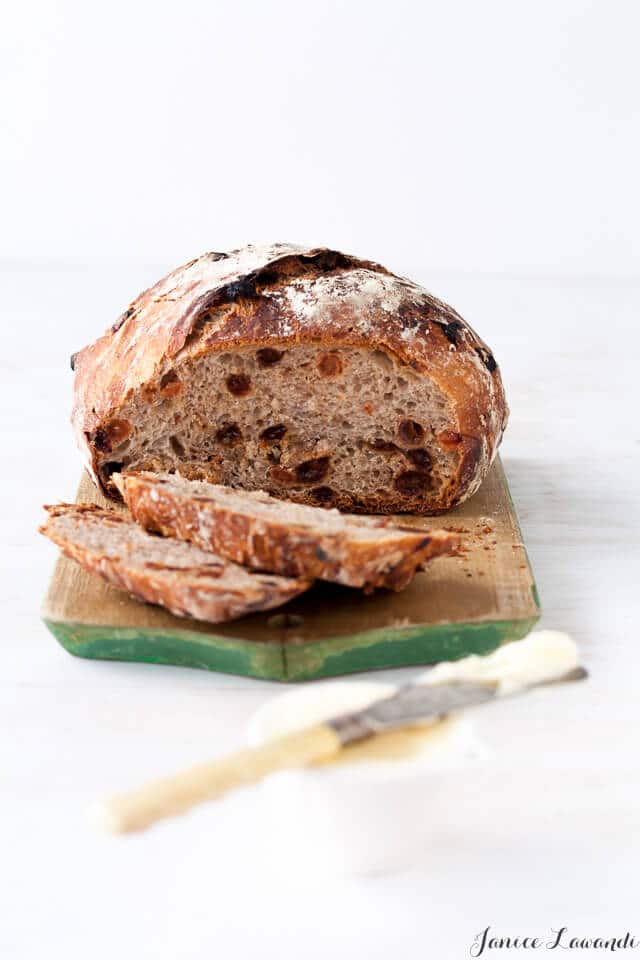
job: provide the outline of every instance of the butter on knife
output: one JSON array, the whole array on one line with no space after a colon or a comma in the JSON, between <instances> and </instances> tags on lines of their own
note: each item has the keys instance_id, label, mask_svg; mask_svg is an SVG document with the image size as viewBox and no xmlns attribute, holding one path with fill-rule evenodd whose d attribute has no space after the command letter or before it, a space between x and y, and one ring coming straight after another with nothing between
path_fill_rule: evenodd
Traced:
<instances>
[{"instance_id":1,"label":"butter on knife","mask_svg":"<svg viewBox=\"0 0 640 960\"><path fill-rule=\"evenodd\" d=\"M360 710L340 715L324 722L273 740L256 748L246 749L219 760L203 764L169 778L156 781L130 792L114 796L94 810L93 820L104 829L119 833L144 829L161 819L180 814L199 803L218 799L233 789L254 783L279 770L309 766L333 757L353 744L383 732L409 726L506 696L515 695L545 684L583 679L588 674L578 664L577 647L568 635L553 631L540 631L521 641L513 642L484 657L471 656L456 662L441 664L419 675L414 682Z\"/></svg>"}]
</instances>

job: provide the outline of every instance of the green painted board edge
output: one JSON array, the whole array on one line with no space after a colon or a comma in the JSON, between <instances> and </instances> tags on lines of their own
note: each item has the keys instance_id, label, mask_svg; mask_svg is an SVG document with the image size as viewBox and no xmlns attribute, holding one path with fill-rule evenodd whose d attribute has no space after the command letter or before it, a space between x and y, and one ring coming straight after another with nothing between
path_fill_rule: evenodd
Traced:
<instances>
[{"instance_id":1,"label":"green painted board edge","mask_svg":"<svg viewBox=\"0 0 640 960\"><path fill-rule=\"evenodd\" d=\"M485 655L505 643L521 639L529 633L539 618L539 612L537 616L521 620L432 625L376 630L341 638L334 638L310 644L297 648L285 647L285 674L282 679L290 681L300 681L370 670L435 663L454 660L473 654Z\"/></svg>"},{"instance_id":2,"label":"green painted board edge","mask_svg":"<svg viewBox=\"0 0 640 960\"><path fill-rule=\"evenodd\" d=\"M283 658L280 643L261 643L243 640L235 640L221 635L207 634L186 630L153 630L104 625L93 625L55 622L44 618L44 623L67 652L79 657L91 659L116 660L191 667L245 676L277 680L283 679Z\"/></svg>"},{"instance_id":3,"label":"green painted board edge","mask_svg":"<svg viewBox=\"0 0 640 960\"><path fill-rule=\"evenodd\" d=\"M137 629L43 621L68 653L90 659L107 659L185 666L262 679L292 682L329 677L370 670L428 664L474 654L485 655L504 643L524 638L541 616L536 592L532 590L537 613L525 619L386 628L301 644L255 642L190 631L141 631Z\"/></svg>"}]
</instances>

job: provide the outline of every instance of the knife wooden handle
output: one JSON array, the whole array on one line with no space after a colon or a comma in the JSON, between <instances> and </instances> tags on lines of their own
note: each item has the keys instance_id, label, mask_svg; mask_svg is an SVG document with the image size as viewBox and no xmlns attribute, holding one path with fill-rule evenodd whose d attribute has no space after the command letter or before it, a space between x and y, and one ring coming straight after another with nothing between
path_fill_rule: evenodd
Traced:
<instances>
[{"instance_id":1,"label":"knife wooden handle","mask_svg":"<svg viewBox=\"0 0 640 960\"><path fill-rule=\"evenodd\" d=\"M302 767L336 755L342 749L339 735L328 725L320 724L275 740L257 748L242 750L220 760L199 765L174 776L155 781L129 792L113 796L96 809L94 819L103 829L117 833L143 830L159 820L180 814L197 804L217 799L233 789L254 783L279 770Z\"/></svg>"}]
</instances>

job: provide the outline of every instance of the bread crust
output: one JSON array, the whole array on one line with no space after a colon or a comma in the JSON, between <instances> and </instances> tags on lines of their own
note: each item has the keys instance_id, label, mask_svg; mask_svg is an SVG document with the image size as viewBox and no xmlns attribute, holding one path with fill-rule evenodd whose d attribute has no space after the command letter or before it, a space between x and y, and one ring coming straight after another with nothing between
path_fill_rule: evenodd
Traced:
<instances>
[{"instance_id":1,"label":"bread crust","mask_svg":"<svg viewBox=\"0 0 640 960\"><path fill-rule=\"evenodd\" d=\"M102 552L83 545L67 535L56 523L57 518L71 517L86 523L116 525L122 526L125 539L127 526L136 529L134 524L116 511L105 510L93 504L62 504L44 506L48 514L47 521L38 529L68 556L89 572L98 575L112 585L143 601L163 606L177 616L217 623L237 618L250 613L280 606L309 588L312 584L307 580L270 576L246 576L247 571L242 570L242 581L235 590L219 584L220 570L236 566L212 553L203 561L200 551L194 548L195 564L193 568L173 570L158 563L139 570L124 557L109 557Z\"/></svg>"},{"instance_id":2,"label":"bread crust","mask_svg":"<svg viewBox=\"0 0 640 960\"><path fill-rule=\"evenodd\" d=\"M417 570L435 557L454 553L459 538L454 534L440 530L421 530L396 524L385 518L358 519L349 527L349 517L341 516L338 530L322 530L323 509L314 506L306 509L319 515L317 527L286 518L287 504L280 501L274 506L281 507L281 516L250 515L217 495L216 486L195 483L184 493L171 483L171 478L136 472L123 474L117 483L134 519L146 529L191 542L205 550L211 550L239 564L291 577L328 580L370 592L378 586L400 591L412 580ZM359 541L351 533L358 524L380 530L380 540ZM391 541L383 536L385 531L397 531L399 535ZM253 494L246 494L245 504L250 512ZM235 498L243 498L242 492L234 491Z\"/></svg>"},{"instance_id":3,"label":"bread crust","mask_svg":"<svg viewBox=\"0 0 640 960\"><path fill-rule=\"evenodd\" d=\"M109 497L117 497L117 491L98 470L100 429L114 418L135 392L159 381L177 363L209 353L255 347L280 349L303 344L380 350L411 367L416 374L431 378L449 401L453 417L451 430L458 458L455 476L437 502L425 497L423 506L431 513L442 513L475 492L490 467L509 417L499 369L489 348L455 310L413 282L393 274L380 265L323 248L276 244L265 247L250 246L225 254L206 254L177 269L138 297L106 334L71 358L75 372L72 420L77 441L93 479ZM346 510L392 513L407 510L406 500L390 491L387 497L339 497L337 505ZM420 511L421 504L417 498L410 509ZM308 503L303 493L296 499Z\"/></svg>"}]
</instances>

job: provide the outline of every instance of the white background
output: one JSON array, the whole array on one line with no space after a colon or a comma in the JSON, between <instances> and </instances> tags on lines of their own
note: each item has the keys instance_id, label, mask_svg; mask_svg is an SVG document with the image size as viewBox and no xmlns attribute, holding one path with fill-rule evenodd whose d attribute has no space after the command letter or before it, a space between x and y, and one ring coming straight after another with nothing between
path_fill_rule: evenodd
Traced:
<instances>
[{"instance_id":1,"label":"white background","mask_svg":"<svg viewBox=\"0 0 640 960\"><path fill-rule=\"evenodd\" d=\"M335 3L15 4L3 13L0 52L4 99L0 167L0 426L3 443L3 636L0 651L0 956L10 958L293 958L421 956L458 960L487 923L504 935L543 935L563 924L582 936L640 934L636 889L640 829L639 710L638 484L640 453L637 420L639 153L636 3ZM101 333L140 289L200 251L265 239L306 240L361 253L417 278L461 310L496 351L513 411L502 453L543 601L543 624L572 632L592 677L578 689L541 692L487 711L476 723L491 760L481 775L443 783L449 797L434 840L407 873L320 883L310 873L288 874L262 854L263 808L256 790L123 843L95 835L83 822L85 806L104 793L239 746L250 713L282 688L270 684L195 671L72 659L39 623L38 610L56 551L35 535L41 503L72 498L80 468L67 423L70 400L69 353ZM437 815L425 796L425 817Z\"/></svg>"},{"instance_id":2,"label":"white background","mask_svg":"<svg viewBox=\"0 0 640 960\"><path fill-rule=\"evenodd\" d=\"M420 3L415 0L248 2L240 0L85 3L22 0L5 13L0 34L1 67L5 94L0 255L85 258L122 257L181 262L210 247L223 249L248 240L289 240L331 244L409 270L437 269L616 274L636 273L639 259L638 126L637 46L640 15L634 0L577 0Z\"/></svg>"}]
</instances>

